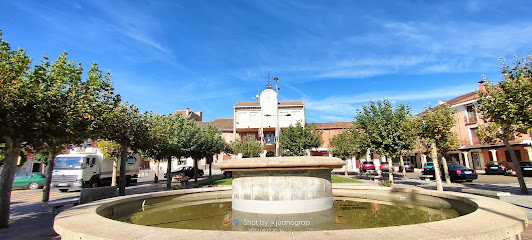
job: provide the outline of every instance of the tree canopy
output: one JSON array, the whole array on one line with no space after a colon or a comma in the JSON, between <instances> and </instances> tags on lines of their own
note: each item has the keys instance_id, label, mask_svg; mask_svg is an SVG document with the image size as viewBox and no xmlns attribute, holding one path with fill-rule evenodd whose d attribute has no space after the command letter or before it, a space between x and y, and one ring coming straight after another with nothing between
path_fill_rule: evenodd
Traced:
<instances>
[{"instance_id":1,"label":"tree canopy","mask_svg":"<svg viewBox=\"0 0 532 240\"><path fill-rule=\"evenodd\" d=\"M388 100L380 100L376 102L370 101L368 105L363 105L362 109L358 110L355 119L356 128L362 133L362 141L367 149L373 149L378 153L384 155L391 165L393 158L399 157L407 151L412 150L415 146L415 137L416 133L413 128L415 125L413 122L410 107L402 103L395 105ZM394 181L390 170L390 181Z\"/></svg>"},{"instance_id":2,"label":"tree canopy","mask_svg":"<svg viewBox=\"0 0 532 240\"><path fill-rule=\"evenodd\" d=\"M245 136L237 139L229 144L229 152L233 154L242 154L243 159L244 158L257 157L262 153L263 149L263 147L261 143L255 139L255 137L248 135Z\"/></svg>"},{"instance_id":3,"label":"tree canopy","mask_svg":"<svg viewBox=\"0 0 532 240\"><path fill-rule=\"evenodd\" d=\"M314 148L318 148L322 144L321 135L321 131L317 130L314 124L309 124L305 123L303 126L299 121L294 125L296 126L292 125L287 128L283 129L279 139L280 143L280 147L284 150L284 154L291 156L301 156L305 155L307 150Z\"/></svg>"},{"instance_id":4,"label":"tree canopy","mask_svg":"<svg viewBox=\"0 0 532 240\"><path fill-rule=\"evenodd\" d=\"M510 143L511 136L515 133L530 133L532 126L532 54L523 59L515 58L514 66L510 66L501 60L502 76L498 84L496 84L485 78L485 89L478 92L479 100L478 98L479 109L485 122L492 125L488 130L499 127L499 133L491 130L492 136L501 139L510 154L514 169L517 173L517 177L522 193L528 193L515 152ZM483 136L485 140L490 140L487 136ZM484 134L489 131L483 131Z\"/></svg>"}]
</instances>

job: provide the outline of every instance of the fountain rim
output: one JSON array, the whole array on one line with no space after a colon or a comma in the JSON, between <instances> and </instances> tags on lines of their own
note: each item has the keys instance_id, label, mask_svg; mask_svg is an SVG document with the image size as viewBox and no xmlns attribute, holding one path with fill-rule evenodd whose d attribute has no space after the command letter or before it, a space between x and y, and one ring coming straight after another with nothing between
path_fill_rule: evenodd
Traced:
<instances>
[{"instance_id":1,"label":"fountain rim","mask_svg":"<svg viewBox=\"0 0 532 240\"><path fill-rule=\"evenodd\" d=\"M190 236L203 239L248 239L252 238L271 239L339 239L366 239L378 236L382 238L395 238L399 237L411 239L455 239L459 238L468 239L502 239L509 238L519 235L528 225L527 215L517 206L498 200L480 196L461 193L447 192L409 188L388 188L368 186L355 186L347 184L333 184L333 189L365 191L372 193L386 194L390 192L398 192L419 194L462 201L473 206L478 206L477 210L469 214L452 219L418 224L375 228L354 229L321 231L307 231L276 233L265 233L230 231L180 229L171 229L136 225L106 218L97 214L100 210L126 202L150 198L207 192L215 192L231 191L231 187L218 187L178 190L141 194L112 198L76 206L57 215L54 221L54 230L64 239L80 239L84 238L97 239L106 239L167 238L171 236L176 239L184 239Z\"/></svg>"},{"instance_id":2,"label":"fountain rim","mask_svg":"<svg viewBox=\"0 0 532 240\"><path fill-rule=\"evenodd\" d=\"M329 169L340 168L346 164L343 160L335 157L309 156L291 156L289 157L269 157L261 158L263 157L249 158L240 158L225 160L222 163L218 164L218 168L223 171L230 171L263 170L291 170L314 169Z\"/></svg>"}]
</instances>

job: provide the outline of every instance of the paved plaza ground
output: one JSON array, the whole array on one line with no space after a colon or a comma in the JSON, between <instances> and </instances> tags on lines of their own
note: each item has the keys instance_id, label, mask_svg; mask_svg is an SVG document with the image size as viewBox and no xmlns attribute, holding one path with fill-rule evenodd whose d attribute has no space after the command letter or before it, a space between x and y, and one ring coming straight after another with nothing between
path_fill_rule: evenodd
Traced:
<instances>
[{"instance_id":1,"label":"paved plaza ground","mask_svg":"<svg viewBox=\"0 0 532 240\"><path fill-rule=\"evenodd\" d=\"M12 192L10 228L0 230L0 239L4 240L11 239L61 239L54 231L52 227L55 214L52 213L52 209L45 207L40 203L42 190L18 190ZM476 183L474 184L462 184L454 183L442 185L446 191L466 192L471 189L475 189L489 191L480 193L503 192L510 192L510 196L501 197L501 200L509 202L521 207L527 214L530 220L532 217L532 195L520 195L517 183L487 184ZM127 195L150 192L162 191L166 190L166 183L162 181L156 184L152 183L153 179L153 172L149 173L145 173L139 180L138 184L129 187L125 190ZM413 178L408 179L396 180L396 186L401 187L435 189L435 183L432 181L426 181ZM74 192L62 193L54 190L51 194L51 200L74 198L79 196L79 192ZM378 182L366 179L361 179L356 175L349 175L349 177L357 179L368 185L377 185ZM522 239L527 239L532 240L532 223L522 235ZM223 178L221 174L218 170L212 178ZM209 181L208 177L202 177L199 182ZM527 185L532 187L532 181L528 181Z\"/></svg>"}]
</instances>

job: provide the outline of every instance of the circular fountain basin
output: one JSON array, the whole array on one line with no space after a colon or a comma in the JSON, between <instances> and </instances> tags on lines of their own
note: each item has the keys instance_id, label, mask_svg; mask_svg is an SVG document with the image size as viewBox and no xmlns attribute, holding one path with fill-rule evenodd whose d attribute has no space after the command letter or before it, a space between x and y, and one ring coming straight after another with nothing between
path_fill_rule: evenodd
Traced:
<instances>
[{"instance_id":1,"label":"circular fountain basin","mask_svg":"<svg viewBox=\"0 0 532 240\"><path fill-rule=\"evenodd\" d=\"M331 169L343 167L346 163L337 157L321 157L303 156L301 157L280 157L258 158L249 158L225 160L217 166L223 171L232 171L233 180L232 185L232 209L244 212L267 214L291 214L317 212L333 208L333 199L331 179Z\"/></svg>"},{"instance_id":2,"label":"circular fountain basin","mask_svg":"<svg viewBox=\"0 0 532 240\"><path fill-rule=\"evenodd\" d=\"M447 220L399 226L356 229L314 231L291 229L281 232L252 231L248 229L232 229L237 231L216 230L173 229L151 226L144 226L113 220L132 214L141 209L143 201L146 206L156 204L162 205L170 198L182 198L184 207L195 205L199 202L228 202L232 195L231 187L223 187L179 190L135 195L113 198L99 201L74 207L57 215L54 222L54 230L64 239L251 239L383 239L387 238L400 239L511 239L516 238L526 228L528 221L524 212L519 208L511 204L494 199L467 194L414 189L408 188L388 188L335 184L333 188L334 199L356 199L374 203L382 203L386 205L399 205L406 206L410 205L430 209L447 208L451 207L459 212L471 213ZM331 217L336 221L336 217L327 212L323 212L322 221L329 221ZM253 220L249 212L234 217ZM168 212L176 206L169 205ZM301 221L301 219L293 219L293 221Z\"/></svg>"}]
</instances>

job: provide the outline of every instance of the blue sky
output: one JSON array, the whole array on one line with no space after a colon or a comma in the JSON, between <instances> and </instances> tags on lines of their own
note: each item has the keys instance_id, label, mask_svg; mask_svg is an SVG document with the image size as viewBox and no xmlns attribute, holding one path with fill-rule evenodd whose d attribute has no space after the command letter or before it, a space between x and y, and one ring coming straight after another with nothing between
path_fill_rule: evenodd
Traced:
<instances>
[{"instance_id":1,"label":"blue sky","mask_svg":"<svg viewBox=\"0 0 532 240\"><path fill-rule=\"evenodd\" d=\"M63 50L69 52L69 58L82 63L87 70L91 62L97 62L103 70L109 69L117 92L141 109L164 113L187 108L204 112L204 122L219 117L233 117L232 106L239 101L252 101L258 89L263 90L268 72L279 79L280 100L305 100L307 122L353 121L356 109L369 100L386 98L393 101L410 103L414 112L421 112L424 107L477 89L483 74L493 81L498 81L500 74L499 56L512 64L514 55L525 56L531 53L532 29L532 1L335 1L239 1L235 0L153 1L102 1L0 1L0 27L6 40L14 47L22 47L37 62L45 53L54 60Z\"/></svg>"}]
</instances>

